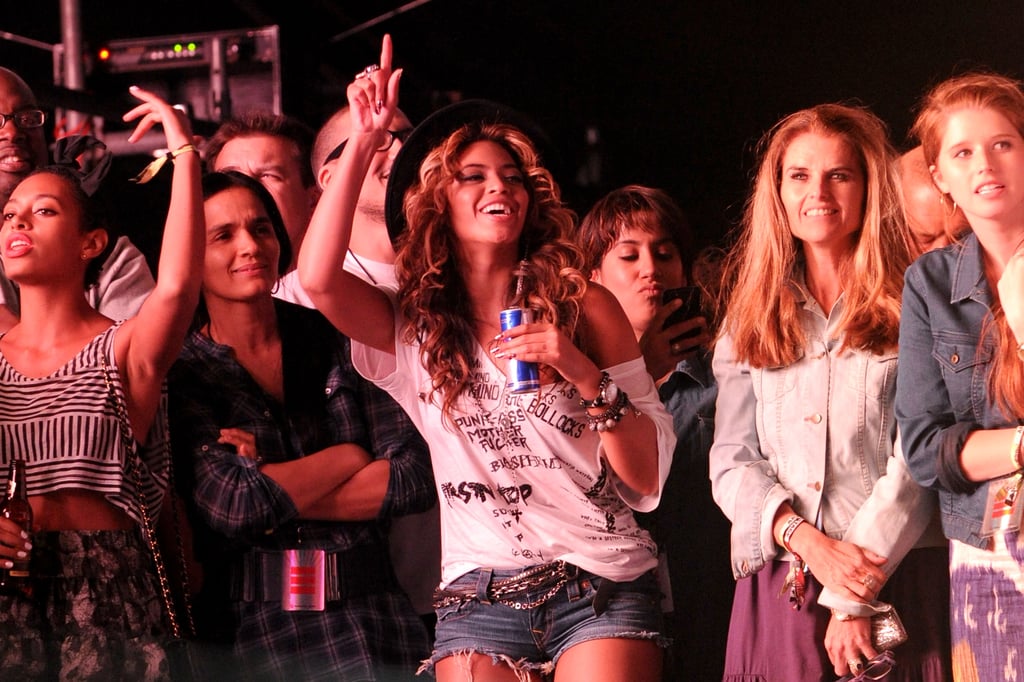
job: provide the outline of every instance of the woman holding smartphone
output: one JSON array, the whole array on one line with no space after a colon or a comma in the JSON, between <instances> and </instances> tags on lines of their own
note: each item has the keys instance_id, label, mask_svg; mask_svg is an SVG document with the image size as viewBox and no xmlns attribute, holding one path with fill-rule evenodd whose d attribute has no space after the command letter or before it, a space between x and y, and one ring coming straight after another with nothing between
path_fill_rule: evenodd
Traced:
<instances>
[{"instance_id":1,"label":"woman holding smartphone","mask_svg":"<svg viewBox=\"0 0 1024 682\"><path fill-rule=\"evenodd\" d=\"M641 516L641 522L651 530L658 544L667 629L674 642L667 652L665 679L721 679L733 583L728 567L728 523L712 499L708 471L708 457L714 430L714 413L717 385L711 370L709 344L711 337L700 287L686 286L696 248L686 218L677 203L661 189L631 184L615 190L597 201L580 225L579 239L592 281L600 283L614 295L623 308L642 349L647 368L656 381L661 400L672 415L677 442L662 501L653 513ZM699 619L688 617L688 605L704 602L716 605Z\"/></svg>"}]
</instances>

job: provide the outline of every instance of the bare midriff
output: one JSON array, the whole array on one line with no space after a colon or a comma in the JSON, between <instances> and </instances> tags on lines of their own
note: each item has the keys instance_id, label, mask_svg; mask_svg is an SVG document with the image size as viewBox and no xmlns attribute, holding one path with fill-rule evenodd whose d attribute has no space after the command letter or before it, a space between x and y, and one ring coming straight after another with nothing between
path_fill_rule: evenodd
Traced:
<instances>
[{"instance_id":1,"label":"bare midriff","mask_svg":"<svg viewBox=\"0 0 1024 682\"><path fill-rule=\"evenodd\" d=\"M41 495L30 496L29 500L33 510L33 532L69 530L129 530L137 523L123 511L114 506L99 493L81 490L65 490Z\"/></svg>"}]
</instances>

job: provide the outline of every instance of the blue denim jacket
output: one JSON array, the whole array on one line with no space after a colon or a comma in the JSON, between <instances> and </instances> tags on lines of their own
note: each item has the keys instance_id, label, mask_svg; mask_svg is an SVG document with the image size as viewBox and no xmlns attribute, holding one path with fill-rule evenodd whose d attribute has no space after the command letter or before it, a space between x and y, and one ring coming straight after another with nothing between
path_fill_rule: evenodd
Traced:
<instances>
[{"instance_id":1,"label":"blue denim jacket","mask_svg":"<svg viewBox=\"0 0 1024 682\"><path fill-rule=\"evenodd\" d=\"M659 394L666 408L673 416L677 443L673 458L673 467L686 471L691 475L701 474L705 479L707 471L707 455L713 439L717 387L710 369L710 353L702 352L691 360L681 360L669 377L659 388Z\"/></svg>"},{"instance_id":2,"label":"blue denim jacket","mask_svg":"<svg viewBox=\"0 0 1024 682\"><path fill-rule=\"evenodd\" d=\"M889 558L885 571L890 574L911 548L943 542L935 524L933 534L921 534L935 518L935 496L916 484L895 447L897 431L893 410L897 365L896 351L877 355L849 349L839 352L838 324L843 304L842 296L828 317L804 288L801 279L793 283L802 302L801 318L806 338L803 356L790 366L758 369L736 360L732 338L727 335L717 343L712 366L719 385L715 437L710 456L710 473L716 501L732 523L732 569L737 579L761 570L767 561L788 558L787 552L777 545L772 532L774 516L784 502L830 537L849 541Z\"/></svg>"},{"instance_id":3,"label":"blue denim jacket","mask_svg":"<svg viewBox=\"0 0 1024 682\"><path fill-rule=\"evenodd\" d=\"M943 528L946 536L985 549L990 543L979 535L986 503L987 485L979 485L972 493L956 494L944 488L938 477L938 454L950 427L957 422L972 422L985 429L1014 426L989 400L986 383L989 366L995 353L995 343L991 334L982 339L981 333L994 298L984 275L981 246L972 232L960 243L922 255L907 271L904 286L899 345L900 372L897 383L896 413L910 470L915 479L923 485L938 490Z\"/></svg>"}]
</instances>

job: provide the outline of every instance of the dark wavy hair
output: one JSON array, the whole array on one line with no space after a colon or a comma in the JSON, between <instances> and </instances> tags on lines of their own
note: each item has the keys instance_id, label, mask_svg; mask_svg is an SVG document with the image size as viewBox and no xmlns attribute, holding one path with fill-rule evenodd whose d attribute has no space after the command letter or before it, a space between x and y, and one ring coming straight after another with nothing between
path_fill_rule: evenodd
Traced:
<instances>
[{"instance_id":1,"label":"dark wavy hair","mask_svg":"<svg viewBox=\"0 0 1024 682\"><path fill-rule=\"evenodd\" d=\"M596 202L582 220L579 231L579 239L587 259L586 265L588 272L599 268L604 258L626 229L636 229L650 233L656 232L659 228L665 231L678 250L687 277L696 254L696 241L686 216L676 201L662 189L639 185L627 185L611 191Z\"/></svg>"},{"instance_id":2,"label":"dark wavy hair","mask_svg":"<svg viewBox=\"0 0 1024 682\"><path fill-rule=\"evenodd\" d=\"M520 129L505 124L475 122L463 125L427 154L420 166L417 180L405 194L404 210L408 226L397 243L396 270L399 282L398 303L407 323L400 333L400 341L420 344L421 360L431 376L431 400L441 395L443 416L449 425L456 401L468 387L477 344L468 290L459 270L457 240L450 224L446 191L458 174L460 158L471 144L482 141L495 142L508 152L524 178L530 200L519 247L527 266L527 306L533 309L537 320L553 323L579 346L580 342L581 304L587 287L583 254L573 239L576 214L562 203L559 188L548 170L541 166L536 147ZM509 283L508 299L514 292L515 280Z\"/></svg>"}]
</instances>

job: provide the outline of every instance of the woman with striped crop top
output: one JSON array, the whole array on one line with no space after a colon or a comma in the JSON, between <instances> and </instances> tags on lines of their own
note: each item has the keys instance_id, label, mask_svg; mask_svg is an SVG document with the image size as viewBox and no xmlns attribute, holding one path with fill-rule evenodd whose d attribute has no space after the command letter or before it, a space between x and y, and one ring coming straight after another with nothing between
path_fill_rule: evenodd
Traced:
<instances>
[{"instance_id":1,"label":"woman with striped crop top","mask_svg":"<svg viewBox=\"0 0 1024 682\"><path fill-rule=\"evenodd\" d=\"M21 288L21 320L0 338L0 468L16 457L27 461L26 486L34 517L32 532L0 517L0 570L27 552L31 557L31 576L27 589L0 595L0 667L8 679L167 679L168 665L159 641L163 635L163 601L141 525L145 515L157 519L168 478L165 375L179 352L198 298L204 239L199 160L187 118L151 92L133 86L130 92L140 102L122 118L137 125L128 140L135 142L156 125L162 125L169 151L139 177L143 181L168 160L174 168L156 286L134 318L114 321L93 310L83 293L98 276L99 268L113 242L96 190L111 159L90 137L58 140L56 165L36 169L15 188L1 215L0 254L7 276Z\"/></svg>"}]
</instances>

